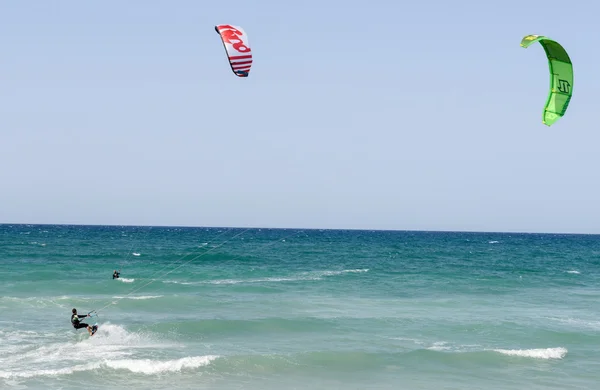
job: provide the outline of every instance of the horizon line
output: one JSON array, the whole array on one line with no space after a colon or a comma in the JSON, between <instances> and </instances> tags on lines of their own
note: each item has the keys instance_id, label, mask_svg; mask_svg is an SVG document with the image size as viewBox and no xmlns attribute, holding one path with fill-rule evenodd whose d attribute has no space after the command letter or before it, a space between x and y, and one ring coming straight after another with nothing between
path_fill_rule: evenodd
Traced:
<instances>
[{"instance_id":1,"label":"horizon line","mask_svg":"<svg viewBox=\"0 0 600 390\"><path fill-rule=\"evenodd\" d=\"M308 228L293 227L237 226L210 226L188 225L176 225L114 224L75 223L24 223L20 222L14 223L0 222L0 226L10 225L27 226L71 226L94 227L132 227L155 228L176 228L199 229L248 229L257 230L261 229L278 230L283 230L338 231L361 231L384 232L405 232L428 233L475 233L498 234L532 234L555 235L600 235L600 233L551 232L533 232L521 231L469 230L435 230L403 229L364 228L329 228L307 227Z\"/></svg>"}]
</instances>

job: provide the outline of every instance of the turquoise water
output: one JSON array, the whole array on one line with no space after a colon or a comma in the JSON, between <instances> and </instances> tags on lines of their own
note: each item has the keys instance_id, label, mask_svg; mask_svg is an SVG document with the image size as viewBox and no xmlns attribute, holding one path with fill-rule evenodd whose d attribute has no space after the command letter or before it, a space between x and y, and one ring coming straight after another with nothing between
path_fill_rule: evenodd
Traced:
<instances>
[{"instance_id":1,"label":"turquoise water","mask_svg":"<svg viewBox=\"0 0 600 390\"><path fill-rule=\"evenodd\" d=\"M0 388L31 388L238 389L597 389L600 378L600 236L484 233L459 233L258 229L0 225ZM98 310L89 323L99 323L99 332L90 338L85 330L74 331L69 322L72 307L82 313ZM112 270L121 269L121 280L112 280Z\"/></svg>"}]
</instances>

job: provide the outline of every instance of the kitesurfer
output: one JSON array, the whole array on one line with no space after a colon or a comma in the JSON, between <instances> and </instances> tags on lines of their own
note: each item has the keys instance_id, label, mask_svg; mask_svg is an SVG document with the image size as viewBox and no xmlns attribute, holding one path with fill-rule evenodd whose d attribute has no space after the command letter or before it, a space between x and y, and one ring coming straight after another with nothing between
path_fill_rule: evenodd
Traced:
<instances>
[{"instance_id":1,"label":"kitesurfer","mask_svg":"<svg viewBox=\"0 0 600 390\"><path fill-rule=\"evenodd\" d=\"M118 273L116 269L113 274L113 279L118 278L119 278L120 274L119 271Z\"/></svg>"},{"instance_id":2,"label":"kitesurfer","mask_svg":"<svg viewBox=\"0 0 600 390\"><path fill-rule=\"evenodd\" d=\"M86 323L81 322L80 319L85 317L89 317L89 315L79 315L78 316L77 311L74 307L72 310L71 321L72 324L75 329L86 328L91 336L93 335L92 328Z\"/></svg>"}]
</instances>

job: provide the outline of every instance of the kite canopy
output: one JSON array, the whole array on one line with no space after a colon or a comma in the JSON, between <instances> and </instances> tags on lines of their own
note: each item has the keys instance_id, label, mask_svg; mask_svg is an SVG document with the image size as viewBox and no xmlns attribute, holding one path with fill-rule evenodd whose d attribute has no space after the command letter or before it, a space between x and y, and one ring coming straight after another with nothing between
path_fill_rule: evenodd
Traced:
<instances>
[{"instance_id":1,"label":"kite canopy","mask_svg":"<svg viewBox=\"0 0 600 390\"><path fill-rule=\"evenodd\" d=\"M248 37L241 27L228 25L215 25L215 30L220 36L227 54L232 71L239 77L248 77L252 62L252 55Z\"/></svg>"},{"instance_id":2,"label":"kite canopy","mask_svg":"<svg viewBox=\"0 0 600 390\"><path fill-rule=\"evenodd\" d=\"M550 91L546 103L543 115L543 123L550 126L565 114L572 96L573 86L573 69L571 61L566 51L559 43L544 36L536 35L526 35L521 42L521 46L526 48L535 42L539 42L545 50L548 60L551 77L550 80Z\"/></svg>"}]
</instances>

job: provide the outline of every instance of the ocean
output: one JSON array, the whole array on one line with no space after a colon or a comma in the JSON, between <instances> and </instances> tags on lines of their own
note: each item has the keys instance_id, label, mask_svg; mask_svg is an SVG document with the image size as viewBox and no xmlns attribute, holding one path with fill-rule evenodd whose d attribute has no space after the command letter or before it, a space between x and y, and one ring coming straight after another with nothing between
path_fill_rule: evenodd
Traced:
<instances>
[{"instance_id":1,"label":"ocean","mask_svg":"<svg viewBox=\"0 0 600 390\"><path fill-rule=\"evenodd\" d=\"M600 385L600 235L328 230L30 225L0 225L0 389L433 389L598 389ZM100 326L93 338L84 329L76 330L69 324L72 307L84 314L96 310L86 322ZM121 270L121 278L112 280L113 270Z\"/></svg>"}]
</instances>

